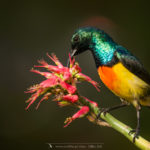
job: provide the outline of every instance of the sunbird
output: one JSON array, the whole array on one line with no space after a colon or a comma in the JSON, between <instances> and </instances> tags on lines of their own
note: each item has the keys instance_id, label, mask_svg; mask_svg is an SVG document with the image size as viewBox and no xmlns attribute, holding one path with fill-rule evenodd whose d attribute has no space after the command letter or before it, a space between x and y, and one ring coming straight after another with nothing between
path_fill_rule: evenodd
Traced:
<instances>
[{"instance_id":1,"label":"sunbird","mask_svg":"<svg viewBox=\"0 0 150 150\"><path fill-rule=\"evenodd\" d=\"M140 114L141 106L146 106L150 107L150 75L141 62L129 51L124 47L118 44L106 33L102 30L94 27L84 27L76 30L71 39L71 58L87 50L91 51L94 58L99 76L102 81L106 86L110 90L117 96L121 99L121 104L109 108L103 109L103 113L106 113L112 110L132 104L136 108L137 118L137 124L136 129L132 130L129 134L134 133L133 142L135 142L135 139L138 138L139 133L140 129Z\"/></svg>"}]
</instances>

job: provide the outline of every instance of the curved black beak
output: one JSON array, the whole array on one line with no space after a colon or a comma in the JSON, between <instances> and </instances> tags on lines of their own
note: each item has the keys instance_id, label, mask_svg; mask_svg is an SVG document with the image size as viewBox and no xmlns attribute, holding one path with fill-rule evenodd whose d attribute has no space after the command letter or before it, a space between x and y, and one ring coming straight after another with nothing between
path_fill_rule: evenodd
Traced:
<instances>
[{"instance_id":1,"label":"curved black beak","mask_svg":"<svg viewBox=\"0 0 150 150\"><path fill-rule=\"evenodd\" d=\"M77 49L73 49L72 51L71 49L71 59L76 55ZM70 59L68 57L67 66L68 68L70 64Z\"/></svg>"}]
</instances>

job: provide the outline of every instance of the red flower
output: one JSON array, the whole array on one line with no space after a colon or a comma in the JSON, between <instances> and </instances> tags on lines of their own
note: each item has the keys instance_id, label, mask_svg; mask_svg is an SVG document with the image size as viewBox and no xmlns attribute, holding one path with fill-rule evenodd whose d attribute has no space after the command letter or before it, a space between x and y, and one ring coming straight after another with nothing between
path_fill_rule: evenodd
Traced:
<instances>
[{"instance_id":1,"label":"red flower","mask_svg":"<svg viewBox=\"0 0 150 150\"><path fill-rule=\"evenodd\" d=\"M81 69L78 64L79 63L76 63L74 57L72 60L69 53L70 63L70 67L68 68L63 66L61 63L53 53L51 57L47 54L50 59L56 64L56 66L50 65L46 62L44 60L38 61L41 65L34 67L41 67L47 69L47 71L46 72L42 72L38 70L32 69L30 71L41 75L45 77L46 79L40 83L30 87L26 93L32 93L31 97L25 102L29 103L27 107L26 106L26 110L34 103L39 96L42 96L41 100L38 103L36 109L38 108L42 101L47 100L53 95L54 96L53 100L57 102L59 106L74 105L81 109L71 117L66 119L65 123L67 124L63 127L67 127L74 119L80 118L86 115L89 111L90 110L88 106L82 106L86 104L82 102L84 99L87 104L87 102L92 104L96 107L98 106L97 103L90 100L85 97L80 97L77 91L76 84L80 81L86 81L90 83L94 86L95 86L97 90L99 90L99 86L97 82L94 81L89 77L81 73Z\"/></svg>"},{"instance_id":2,"label":"red flower","mask_svg":"<svg viewBox=\"0 0 150 150\"><path fill-rule=\"evenodd\" d=\"M44 60L38 61L41 65L39 66L34 66L36 67L40 67L44 68L48 70L47 72L42 72L38 70L32 69L30 71L41 75L45 77L47 79L40 83L29 88L27 92L25 93L32 93L31 97L26 101L30 103L29 104L26 108L27 110L39 96L43 95L43 96L38 104L36 108L38 108L41 102L48 99L52 95L54 96L54 100L57 101L60 106L64 106L70 104L76 103L79 101L79 97L77 93L76 83L79 81L87 81L94 85L97 89L98 88L98 84L89 77L81 73L81 69L77 63L75 63L75 59L70 60L72 59L71 58L69 54L70 62L70 68L64 67L53 53L51 57L47 54L49 58L53 61L54 61L57 66L50 65L46 62ZM80 111L79 115L80 114L82 114L81 112L86 109L87 111L86 107L83 107ZM96 106L96 103L86 99L88 101L92 103ZM75 118L75 117L76 116L72 117Z\"/></svg>"}]
</instances>

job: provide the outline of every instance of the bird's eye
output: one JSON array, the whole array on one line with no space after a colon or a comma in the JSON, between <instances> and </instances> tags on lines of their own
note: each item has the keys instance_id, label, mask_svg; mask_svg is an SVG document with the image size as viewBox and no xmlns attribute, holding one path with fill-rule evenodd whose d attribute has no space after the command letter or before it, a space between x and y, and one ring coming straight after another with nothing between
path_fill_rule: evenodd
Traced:
<instances>
[{"instance_id":1,"label":"bird's eye","mask_svg":"<svg viewBox=\"0 0 150 150\"><path fill-rule=\"evenodd\" d=\"M79 41L79 37L80 36L76 35L73 40L75 41L73 42L78 42Z\"/></svg>"}]
</instances>

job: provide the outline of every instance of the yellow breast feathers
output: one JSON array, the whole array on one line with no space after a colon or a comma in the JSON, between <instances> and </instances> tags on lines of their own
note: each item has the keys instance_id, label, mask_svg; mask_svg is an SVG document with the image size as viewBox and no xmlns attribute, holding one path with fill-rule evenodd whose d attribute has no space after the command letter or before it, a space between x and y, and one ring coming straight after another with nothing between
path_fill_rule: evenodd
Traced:
<instances>
[{"instance_id":1,"label":"yellow breast feathers","mask_svg":"<svg viewBox=\"0 0 150 150\"><path fill-rule=\"evenodd\" d=\"M142 80L138 77L132 73L127 69L124 67L122 63L119 63L113 66L114 67L101 66L98 68L98 72L101 79L108 88L114 93L118 96L131 102L131 101L136 99L137 100L145 93L144 89L149 86L149 85Z\"/></svg>"}]
</instances>

